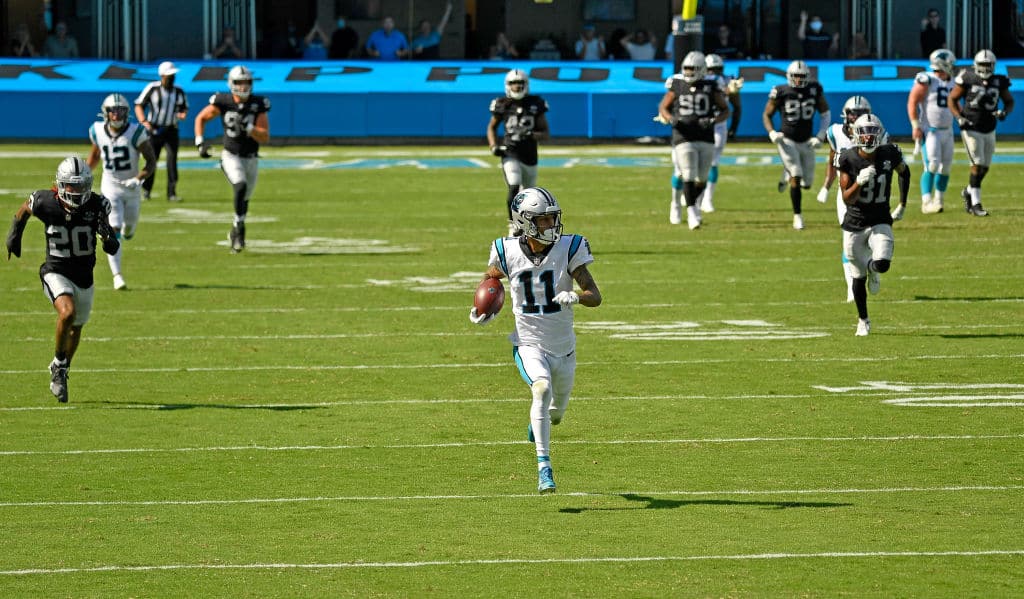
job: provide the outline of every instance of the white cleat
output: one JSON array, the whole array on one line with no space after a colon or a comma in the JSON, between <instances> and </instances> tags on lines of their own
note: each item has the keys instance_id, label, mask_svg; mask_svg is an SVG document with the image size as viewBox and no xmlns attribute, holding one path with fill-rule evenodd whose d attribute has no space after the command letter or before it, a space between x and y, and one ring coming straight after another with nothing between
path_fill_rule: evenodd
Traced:
<instances>
[{"instance_id":1,"label":"white cleat","mask_svg":"<svg viewBox=\"0 0 1024 599\"><path fill-rule=\"evenodd\" d=\"M803 219L801 214L794 214L793 223L793 228L796 230L803 230L805 227Z\"/></svg>"},{"instance_id":2,"label":"white cleat","mask_svg":"<svg viewBox=\"0 0 1024 599\"><path fill-rule=\"evenodd\" d=\"M716 210L713 205L712 200L705 195L702 200L700 206L702 212L708 213L712 213Z\"/></svg>"},{"instance_id":3,"label":"white cleat","mask_svg":"<svg viewBox=\"0 0 1024 599\"><path fill-rule=\"evenodd\" d=\"M690 231L700 228L702 223L702 219L699 210L696 206L687 206L687 220Z\"/></svg>"},{"instance_id":4,"label":"white cleat","mask_svg":"<svg viewBox=\"0 0 1024 599\"><path fill-rule=\"evenodd\" d=\"M868 336L870 332L871 326L869 319L859 319L857 325L856 336Z\"/></svg>"},{"instance_id":5,"label":"white cleat","mask_svg":"<svg viewBox=\"0 0 1024 599\"><path fill-rule=\"evenodd\" d=\"M122 290L127 288L127 284L122 275L116 274L113 278L113 288L116 290Z\"/></svg>"},{"instance_id":6,"label":"white cleat","mask_svg":"<svg viewBox=\"0 0 1024 599\"><path fill-rule=\"evenodd\" d=\"M871 294L876 295L880 292L880 274L869 269L867 281L867 285L868 289Z\"/></svg>"},{"instance_id":7,"label":"white cleat","mask_svg":"<svg viewBox=\"0 0 1024 599\"><path fill-rule=\"evenodd\" d=\"M670 224L675 225L681 224L682 220L681 213L681 204L677 201L672 201L670 205L670 213L669 220Z\"/></svg>"}]
</instances>

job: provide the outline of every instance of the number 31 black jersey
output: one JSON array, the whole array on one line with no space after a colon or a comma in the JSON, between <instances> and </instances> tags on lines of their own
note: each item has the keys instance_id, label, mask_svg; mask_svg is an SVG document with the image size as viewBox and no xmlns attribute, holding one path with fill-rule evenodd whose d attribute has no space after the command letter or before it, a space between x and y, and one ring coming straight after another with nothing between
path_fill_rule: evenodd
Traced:
<instances>
[{"instance_id":1,"label":"number 31 black jersey","mask_svg":"<svg viewBox=\"0 0 1024 599\"><path fill-rule=\"evenodd\" d=\"M93 272L96 260L96 239L100 226L110 227L107 223L111 207L109 201L101 195L92 193L87 201L71 214L65 211L56 196L56 192L52 189L35 191L29 198L30 212L47 226L45 230L47 245L46 260L40 268L40 275L55 273L66 277L82 289L93 286Z\"/></svg>"},{"instance_id":2,"label":"number 31 black jersey","mask_svg":"<svg viewBox=\"0 0 1024 599\"><path fill-rule=\"evenodd\" d=\"M271 105L269 99L263 96L251 95L244 102L237 103L231 93L216 93L210 97L209 103L217 107L220 112L224 131L224 138L223 145L225 150L241 157L250 157L258 155L259 143L247 134L246 130L248 125L255 125L257 116L262 113L269 112Z\"/></svg>"},{"instance_id":3,"label":"number 31 black jersey","mask_svg":"<svg viewBox=\"0 0 1024 599\"><path fill-rule=\"evenodd\" d=\"M867 185L860 188L856 202L848 207L842 226L843 231L857 232L878 224L892 224L893 220L890 213L890 197L893 178L897 176L896 169L904 162L902 152L896 144L886 144L878 147L867 159L860 155L857 147L851 147L843 150L836 160L839 171L848 174L851 179L856 179L862 169L873 165L876 170L875 178Z\"/></svg>"}]
</instances>

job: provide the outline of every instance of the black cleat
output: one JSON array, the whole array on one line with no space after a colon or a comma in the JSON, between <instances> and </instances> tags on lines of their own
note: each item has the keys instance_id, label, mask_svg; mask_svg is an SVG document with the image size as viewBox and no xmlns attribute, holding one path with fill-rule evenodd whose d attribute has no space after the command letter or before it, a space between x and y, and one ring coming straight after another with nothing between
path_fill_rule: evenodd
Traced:
<instances>
[{"instance_id":1,"label":"black cleat","mask_svg":"<svg viewBox=\"0 0 1024 599\"><path fill-rule=\"evenodd\" d=\"M961 196L964 202L965 213L972 214L972 206L970 194L967 187L964 187L961 192Z\"/></svg>"},{"instance_id":2,"label":"black cleat","mask_svg":"<svg viewBox=\"0 0 1024 599\"><path fill-rule=\"evenodd\" d=\"M50 388L51 392L57 399L61 403L68 403L68 387L67 383L68 375L68 366L61 366L55 361L50 364L51 379Z\"/></svg>"},{"instance_id":3,"label":"black cleat","mask_svg":"<svg viewBox=\"0 0 1024 599\"><path fill-rule=\"evenodd\" d=\"M228 235L228 239L233 253L239 253L245 248L245 225L240 223L240 224L233 226Z\"/></svg>"},{"instance_id":4,"label":"black cleat","mask_svg":"<svg viewBox=\"0 0 1024 599\"><path fill-rule=\"evenodd\" d=\"M989 214L980 204L972 206L969 210L969 212L975 216L980 217L988 216Z\"/></svg>"}]
</instances>

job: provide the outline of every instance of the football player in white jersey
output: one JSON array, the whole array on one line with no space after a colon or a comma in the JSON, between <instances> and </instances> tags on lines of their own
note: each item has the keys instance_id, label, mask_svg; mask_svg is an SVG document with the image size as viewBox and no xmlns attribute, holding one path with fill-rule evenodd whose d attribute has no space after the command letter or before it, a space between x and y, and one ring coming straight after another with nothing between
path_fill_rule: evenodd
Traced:
<instances>
[{"instance_id":1,"label":"football player in white jersey","mask_svg":"<svg viewBox=\"0 0 1024 599\"><path fill-rule=\"evenodd\" d=\"M706 186L700 200L701 212L714 212L713 198L718 178L718 164L728 138L733 137L738 126L742 109L740 97L740 91L744 82L742 78L736 78L724 74L724 62L720 55L714 54L705 55L706 78L715 82L727 98L731 108L730 112L731 126L729 121L716 122L714 126L714 152Z\"/></svg>"},{"instance_id":2,"label":"football player in white jersey","mask_svg":"<svg viewBox=\"0 0 1024 599\"><path fill-rule=\"evenodd\" d=\"M102 158L103 170L101 193L111 203L110 222L119 239L130 240L134 236L140 214L142 182L155 172L156 160L146 129L140 125L129 121L130 105L126 97L118 93L107 95L102 104L100 115L104 121L91 124L88 134L92 145L86 161L90 169L94 169ZM122 257L124 244L115 254L106 257L113 276L114 290L126 289L127 285L122 274ZM146 160L140 170L139 155Z\"/></svg>"},{"instance_id":3,"label":"football player in white jersey","mask_svg":"<svg viewBox=\"0 0 1024 599\"><path fill-rule=\"evenodd\" d=\"M565 415L574 381L576 361L575 333L573 327L573 306L577 304L594 308L602 303L602 295L587 266L594 260L587 240L580 235L562 234L561 210L554 196L546 189L537 187L521 190L512 201L513 218L522 235L499 238L493 242L485 278L508 278L515 326L509 338L514 347L513 355L521 376L530 387L532 399L528 437L535 445L538 469L538 491L543 494L555 492L550 455L550 426L559 424ZM470 320L476 324L487 324L494 316L477 314L475 306L470 312ZM574 281L580 286L578 291L572 290Z\"/></svg>"},{"instance_id":4,"label":"football player in white jersey","mask_svg":"<svg viewBox=\"0 0 1024 599\"><path fill-rule=\"evenodd\" d=\"M922 200L921 211L926 214L943 212L943 202L953 159L954 143L952 127L953 118L947 99L955 84L953 80L956 57L949 49L937 49L929 56L931 72L922 71L915 76L915 81L908 96L907 111L915 144L923 144L923 166L920 184Z\"/></svg>"}]
</instances>

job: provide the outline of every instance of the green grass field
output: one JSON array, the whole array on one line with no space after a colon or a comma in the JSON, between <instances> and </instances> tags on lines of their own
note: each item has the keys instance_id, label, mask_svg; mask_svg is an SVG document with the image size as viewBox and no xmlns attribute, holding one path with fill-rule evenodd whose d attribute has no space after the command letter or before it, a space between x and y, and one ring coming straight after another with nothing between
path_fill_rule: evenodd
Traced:
<instances>
[{"instance_id":1,"label":"green grass field","mask_svg":"<svg viewBox=\"0 0 1024 599\"><path fill-rule=\"evenodd\" d=\"M537 496L534 451L525 439L530 399L510 357L511 309L482 329L466 318L492 239L505 231L504 183L497 168L269 168L272 159L342 161L431 156L418 148L270 148L251 207L246 252L232 256L225 245L232 211L228 184L214 167L182 170L181 205L163 201L164 172L123 259L129 290L115 293L101 254L93 313L71 371L71 403L59 406L47 389L55 317L36 276L45 248L37 219L26 230L23 257L0 267L0 597L449 597L606 596L1010 597L1024 595L1024 207L1019 192L1024 164L996 163L983 187L988 219L965 215L957 194L967 177L960 151L944 214L922 216L915 173L908 216L896 226L895 260L878 296L869 296L873 334L855 338L856 310L846 300L833 199L823 206L805 193L806 231L792 231L788 197L775 192L776 166L723 166L715 211L695 233L667 223L670 169L665 150L633 166L611 166L633 147L543 148L542 156L580 156L570 167L542 166L540 180L562 203L566 231L587 235L597 261L590 267L606 299L598 309L576 308L579 360L574 399L552 442L557 495ZM84 146L0 146L0 213L10 216L31 190L49 186L61 152ZM483 147L432 152L494 163ZM766 157L767 143L737 146L734 152ZM1001 143L1000 152L1024 153L1024 147Z\"/></svg>"}]
</instances>

